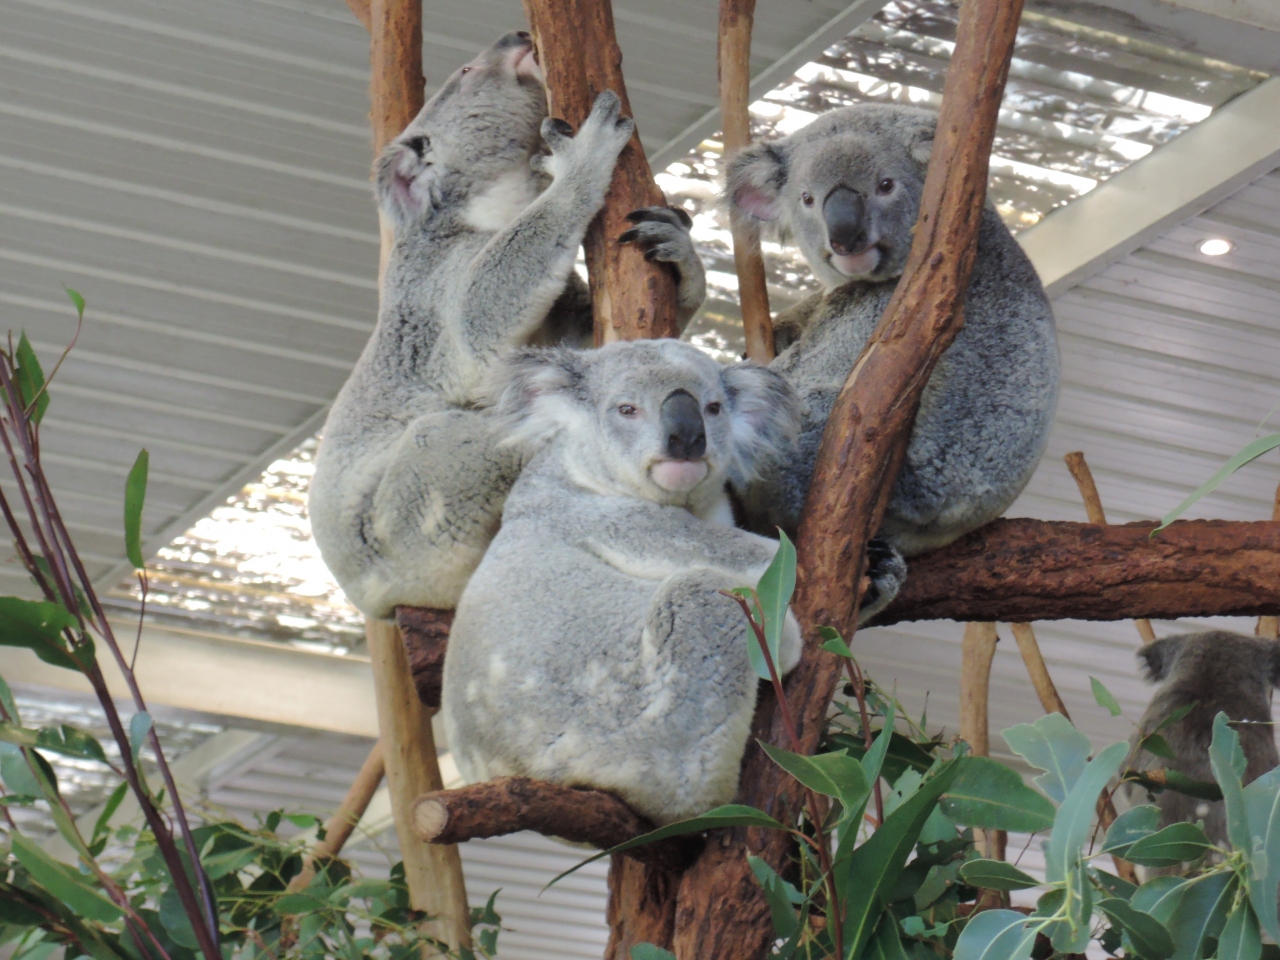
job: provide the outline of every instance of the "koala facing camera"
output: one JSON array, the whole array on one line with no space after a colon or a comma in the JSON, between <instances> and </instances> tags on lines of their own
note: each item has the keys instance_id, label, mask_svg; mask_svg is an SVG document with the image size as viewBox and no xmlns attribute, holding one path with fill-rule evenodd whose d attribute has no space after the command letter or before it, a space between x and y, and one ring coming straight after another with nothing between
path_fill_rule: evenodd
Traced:
<instances>
[{"instance_id":1,"label":"koala facing camera","mask_svg":"<svg viewBox=\"0 0 1280 960\"><path fill-rule=\"evenodd\" d=\"M740 216L759 225L769 225L796 243L824 290L774 318L778 355L771 365L791 382L805 402L798 455L772 467L740 492L754 530L796 530L826 423L839 392L891 299L910 252L937 115L917 108L867 104L832 110L788 137L749 146L728 161L725 202ZM923 395L906 455L879 533L892 550L908 557L940 547L999 516L1022 491L1043 454L1058 393L1059 363L1052 311L1033 267L993 208L983 210L975 264L963 307L964 327L935 367ZM882 608L893 596L882 591L874 607Z\"/></svg>"},{"instance_id":2,"label":"koala facing camera","mask_svg":"<svg viewBox=\"0 0 1280 960\"><path fill-rule=\"evenodd\" d=\"M748 625L738 605L720 591L756 585L778 548L777 541L734 528L724 484L749 481L765 463L786 456L797 424L798 400L781 375L752 363L722 366L689 344L667 339L610 344L592 352L558 348L518 351L501 369L496 386L498 416L529 460L507 499L501 528L464 591L454 620L445 663L443 704L447 734L460 771L471 782L512 774L611 790L659 824L700 813L733 797L759 684L748 659ZM788 614L779 667L789 671L800 657L800 630Z\"/></svg>"},{"instance_id":3,"label":"koala facing camera","mask_svg":"<svg viewBox=\"0 0 1280 960\"><path fill-rule=\"evenodd\" d=\"M375 169L378 204L395 237L383 277L379 318L374 334L337 399L324 429L309 503L313 529L324 560L352 602L369 616L388 617L397 605L452 608L498 526L504 499L522 464L518 452L498 444L489 413L477 407L479 389L492 365L509 350L530 344L591 344L592 314L589 293L572 268L585 231L603 203L616 161L635 129L612 92L601 93L576 136L565 122L547 118L545 89L528 34L509 33L452 75L401 135L387 145ZM680 314L687 321L705 292L702 268L689 239L687 220L665 207L635 211L628 239L677 271Z\"/></svg>"}]
</instances>

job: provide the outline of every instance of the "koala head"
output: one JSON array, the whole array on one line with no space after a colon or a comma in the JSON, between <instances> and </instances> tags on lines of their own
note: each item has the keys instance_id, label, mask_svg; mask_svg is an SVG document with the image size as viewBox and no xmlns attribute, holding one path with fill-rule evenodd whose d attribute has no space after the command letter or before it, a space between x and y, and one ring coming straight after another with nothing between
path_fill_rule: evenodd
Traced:
<instances>
[{"instance_id":1,"label":"koala head","mask_svg":"<svg viewBox=\"0 0 1280 960\"><path fill-rule=\"evenodd\" d=\"M1216 630L1162 638L1141 648L1137 654L1148 680L1178 689L1187 695L1187 700L1198 700L1204 703L1238 699L1266 709L1270 688L1280 685L1280 643L1263 638Z\"/></svg>"},{"instance_id":2,"label":"koala head","mask_svg":"<svg viewBox=\"0 0 1280 960\"><path fill-rule=\"evenodd\" d=\"M748 481L767 458L786 456L798 430L800 401L788 382L777 372L747 361L724 367L688 343L667 339L612 343L596 350L526 349L511 355L496 379L497 409L513 440L531 449L555 443L573 480L590 489L694 508L722 499L726 481Z\"/></svg>"},{"instance_id":3,"label":"koala head","mask_svg":"<svg viewBox=\"0 0 1280 960\"><path fill-rule=\"evenodd\" d=\"M732 157L727 165L725 201L733 212L753 222L774 224L797 244L818 280L831 290L853 280L882 281L899 277L904 269L918 215L924 177L934 135L937 116L928 110L890 105L863 104L830 111L789 137L749 146Z\"/></svg>"},{"instance_id":4,"label":"koala head","mask_svg":"<svg viewBox=\"0 0 1280 960\"><path fill-rule=\"evenodd\" d=\"M375 179L379 204L399 234L435 211L447 195L466 194L470 186L488 186L508 175L530 178L529 159L541 147L540 126L547 113L546 95L541 71L535 59L532 40L526 32L511 32L452 74L401 134L386 146L376 164Z\"/></svg>"}]
</instances>

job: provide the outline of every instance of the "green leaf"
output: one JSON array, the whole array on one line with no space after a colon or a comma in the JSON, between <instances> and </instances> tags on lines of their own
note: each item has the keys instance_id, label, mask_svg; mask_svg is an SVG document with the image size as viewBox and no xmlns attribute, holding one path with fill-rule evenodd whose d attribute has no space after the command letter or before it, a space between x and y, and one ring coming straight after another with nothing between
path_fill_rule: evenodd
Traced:
<instances>
[{"instance_id":1,"label":"green leaf","mask_svg":"<svg viewBox=\"0 0 1280 960\"><path fill-rule=\"evenodd\" d=\"M86 879L52 858L25 836L15 831L9 835L13 854L36 882L71 909L84 918L104 923L112 923L124 914L112 901L91 887Z\"/></svg>"},{"instance_id":2,"label":"green leaf","mask_svg":"<svg viewBox=\"0 0 1280 960\"><path fill-rule=\"evenodd\" d=\"M109 762L101 745L93 736L77 728L65 724L60 727L50 727L39 729L34 747L51 750L68 756L105 763Z\"/></svg>"},{"instance_id":3,"label":"green leaf","mask_svg":"<svg viewBox=\"0 0 1280 960\"><path fill-rule=\"evenodd\" d=\"M821 649L847 659L853 659L853 655L847 643L835 629L828 626L818 627L820 636L824 638Z\"/></svg>"},{"instance_id":4,"label":"green leaf","mask_svg":"<svg viewBox=\"0 0 1280 960\"><path fill-rule=\"evenodd\" d=\"M16 725L20 725L21 721L20 715L11 691L9 687L2 677L0 677L0 705L3 709L5 717L9 722Z\"/></svg>"},{"instance_id":5,"label":"green leaf","mask_svg":"<svg viewBox=\"0 0 1280 960\"><path fill-rule=\"evenodd\" d=\"M1232 457L1204 483L1194 491L1173 510L1162 517L1160 524L1152 531L1153 535L1166 527L1196 502L1211 492L1236 471L1280 445L1280 433L1274 433L1255 440L1248 444Z\"/></svg>"},{"instance_id":6,"label":"green leaf","mask_svg":"<svg viewBox=\"0 0 1280 960\"><path fill-rule=\"evenodd\" d=\"M82 320L85 308L85 301L81 294L72 288L64 286L64 290L77 310L78 318Z\"/></svg>"},{"instance_id":7,"label":"green leaf","mask_svg":"<svg viewBox=\"0 0 1280 960\"><path fill-rule=\"evenodd\" d=\"M15 352L17 362L16 377L23 406L28 409L31 420L36 423L40 422L49 404L49 396L45 386L45 378L37 357L24 331L21 335Z\"/></svg>"},{"instance_id":8,"label":"green leaf","mask_svg":"<svg viewBox=\"0 0 1280 960\"><path fill-rule=\"evenodd\" d=\"M153 726L152 716L147 711L138 711L131 717L129 727L129 739L131 751L136 763L140 758L141 750L145 741Z\"/></svg>"},{"instance_id":9,"label":"green leaf","mask_svg":"<svg viewBox=\"0 0 1280 960\"><path fill-rule=\"evenodd\" d=\"M130 470L126 481L124 515L126 550L128 559L135 569L141 570L145 568L145 561L142 550L141 521L146 492L149 466L149 452L144 448L139 453L133 466Z\"/></svg>"},{"instance_id":10,"label":"green leaf","mask_svg":"<svg viewBox=\"0 0 1280 960\"><path fill-rule=\"evenodd\" d=\"M1035 768L1047 771L1033 781L1055 802L1061 804L1084 770L1090 750L1089 738L1075 728L1067 718L1058 713L1049 713L1031 724L1021 724L1005 730L1001 734L1010 748Z\"/></svg>"},{"instance_id":11,"label":"green leaf","mask_svg":"<svg viewBox=\"0 0 1280 960\"><path fill-rule=\"evenodd\" d=\"M1130 808L1119 815L1108 830L1104 838L1101 852L1110 853L1123 857L1128 847L1139 840L1154 834L1159 830L1160 808L1150 803Z\"/></svg>"},{"instance_id":12,"label":"green leaf","mask_svg":"<svg viewBox=\"0 0 1280 960\"><path fill-rule=\"evenodd\" d=\"M580 862L552 879L546 886L549 887L585 866L604 857L672 837L705 832L709 830L730 827L752 827L785 830L784 825L756 808L743 805L730 804L717 807L697 817L672 823L601 852Z\"/></svg>"},{"instance_id":13,"label":"green leaf","mask_svg":"<svg viewBox=\"0 0 1280 960\"><path fill-rule=\"evenodd\" d=\"M1170 825L1154 834L1140 839L1130 845L1122 857L1139 865L1151 867L1166 867L1197 860L1213 845L1200 827L1193 823L1179 822Z\"/></svg>"},{"instance_id":14,"label":"green leaf","mask_svg":"<svg viewBox=\"0 0 1280 960\"><path fill-rule=\"evenodd\" d=\"M240 848L202 858L202 863L210 880L216 880L224 876L235 873L254 861L259 855L259 851L252 847Z\"/></svg>"},{"instance_id":15,"label":"green leaf","mask_svg":"<svg viewBox=\"0 0 1280 960\"><path fill-rule=\"evenodd\" d=\"M1188 882L1184 877L1160 876L1152 879L1140 886L1128 900L1134 908L1149 914L1162 923L1168 923L1176 913L1189 889Z\"/></svg>"},{"instance_id":16,"label":"green leaf","mask_svg":"<svg viewBox=\"0 0 1280 960\"><path fill-rule=\"evenodd\" d=\"M1149 914L1135 908L1127 901L1117 898L1100 900L1098 906L1113 922L1122 927L1137 954L1147 960L1166 960L1173 955L1175 947L1172 937L1162 924Z\"/></svg>"},{"instance_id":17,"label":"green leaf","mask_svg":"<svg viewBox=\"0 0 1280 960\"><path fill-rule=\"evenodd\" d=\"M1101 707L1108 710L1111 716L1120 716L1122 711L1119 703L1107 688L1097 679L1090 675L1091 688L1096 701Z\"/></svg>"},{"instance_id":18,"label":"green leaf","mask_svg":"<svg viewBox=\"0 0 1280 960\"><path fill-rule=\"evenodd\" d=\"M1051 883L1065 880L1071 867L1078 862L1084 844L1088 838L1098 796L1118 769L1128 752L1128 744L1120 742L1109 746L1089 762L1067 794L1057 812L1046 848L1046 876ZM1062 716L1050 713L1049 717Z\"/></svg>"},{"instance_id":19,"label":"green leaf","mask_svg":"<svg viewBox=\"0 0 1280 960\"><path fill-rule=\"evenodd\" d=\"M856 806L865 799L870 789L859 761L843 752L828 753L810 757L790 752L760 741L760 745L769 757L783 769L808 788L822 794L839 799L848 807Z\"/></svg>"},{"instance_id":20,"label":"green leaf","mask_svg":"<svg viewBox=\"0 0 1280 960\"><path fill-rule=\"evenodd\" d=\"M903 947L897 919L891 911L885 911L863 955L866 960L909 960Z\"/></svg>"},{"instance_id":21,"label":"green leaf","mask_svg":"<svg viewBox=\"0 0 1280 960\"><path fill-rule=\"evenodd\" d=\"M1248 857L1252 848L1243 790L1242 777L1246 769L1246 761L1237 734L1230 726L1226 713L1219 711L1215 717L1209 753L1211 769L1223 795L1227 824L1228 837L1233 847Z\"/></svg>"},{"instance_id":22,"label":"green leaf","mask_svg":"<svg viewBox=\"0 0 1280 960\"><path fill-rule=\"evenodd\" d=\"M41 661L80 672L80 668L67 651L61 631L76 624L75 618L62 605L46 601L31 601L13 597L0 597L0 645L29 648ZM92 661L91 648L81 647L76 653L88 666Z\"/></svg>"},{"instance_id":23,"label":"green leaf","mask_svg":"<svg viewBox=\"0 0 1280 960\"><path fill-rule=\"evenodd\" d=\"M1209 944L1219 937L1235 897L1236 886L1233 873L1220 871L1203 875L1188 883L1178 908L1165 923L1176 947L1173 960L1197 960L1210 954Z\"/></svg>"},{"instance_id":24,"label":"green leaf","mask_svg":"<svg viewBox=\"0 0 1280 960\"><path fill-rule=\"evenodd\" d=\"M940 796L949 789L958 771L956 760L940 765L938 772L889 815L869 839L853 852L844 871L848 880L845 901L845 931L844 942L848 957L857 957L869 940L888 894L894 887L923 827L936 806Z\"/></svg>"},{"instance_id":25,"label":"green leaf","mask_svg":"<svg viewBox=\"0 0 1280 960\"><path fill-rule=\"evenodd\" d=\"M0 744L0 779L3 779L6 789L9 793L23 796L42 797L44 792L40 783L32 772L24 751L7 743Z\"/></svg>"},{"instance_id":26,"label":"green leaf","mask_svg":"<svg viewBox=\"0 0 1280 960\"><path fill-rule=\"evenodd\" d=\"M1217 960L1259 960L1262 954L1262 947L1258 920L1249 902L1242 901L1235 906L1227 920L1218 942Z\"/></svg>"},{"instance_id":27,"label":"green leaf","mask_svg":"<svg viewBox=\"0 0 1280 960\"><path fill-rule=\"evenodd\" d=\"M1178 708L1173 711L1156 726L1152 733L1157 733L1167 728L1185 718L1199 703L1199 701L1194 701Z\"/></svg>"},{"instance_id":28,"label":"green leaf","mask_svg":"<svg viewBox=\"0 0 1280 960\"><path fill-rule=\"evenodd\" d=\"M630 953L631 960L676 960L675 954L649 943L643 943L632 946Z\"/></svg>"},{"instance_id":29,"label":"green leaf","mask_svg":"<svg viewBox=\"0 0 1280 960\"><path fill-rule=\"evenodd\" d=\"M796 913L794 896L800 896L793 886L783 879L763 859L749 854L748 861L751 869L762 889L768 902L775 931L780 938L787 939L794 935L799 924Z\"/></svg>"},{"instance_id":30,"label":"green leaf","mask_svg":"<svg viewBox=\"0 0 1280 960\"><path fill-rule=\"evenodd\" d=\"M1006 861L979 859L967 862L960 866L959 875L966 883L977 888L1006 891L1026 889L1040 885L1039 881L1018 869Z\"/></svg>"},{"instance_id":31,"label":"green leaf","mask_svg":"<svg viewBox=\"0 0 1280 960\"><path fill-rule=\"evenodd\" d=\"M165 930L176 943L193 950L197 949L198 943L190 918L184 908L176 886L171 884L165 890L160 898L158 912L161 923ZM280 909L281 900L276 905L278 912L291 912Z\"/></svg>"},{"instance_id":32,"label":"green leaf","mask_svg":"<svg viewBox=\"0 0 1280 960\"><path fill-rule=\"evenodd\" d=\"M1262 775L1243 789L1244 808L1251 842L1250 858L1252 867L1247 876L1247 885L1251 904L1263 930L1274 940L1280 940L1280 919L1277 915L1277 896L1280 889L1280 767Z\"/></svg>"},{"instance_id":33,"label":"green leaf","mask_svg":"<svg viewBox=\"0 0 1280 960\"><path fill-rule=\"evenodd\" d=\"M106 834L109 828L111 818L119 807L127 792L128 788L128 782L121 782L111 793L94 826L92 838L95 841Z\"/></svg>"},{"instance_id":34,"label":"green leaf","mask_svg":"<svg viewBox=\"0 0 1280 960\"><path fill-rule=\"evenodd\" d=\"M1160 733L1153 733L1141 739L1139 748L1167 760L1175 760L1176 756L1165 738Z\"/></svg>"},{"instance_id":35,"label":"green leaf","mask_svg":"<svg viewBox=\"0 0 1280 960\"><path fill-rule=\"evenodd\" d=\"M1024 914L1008 910L989 910L978 914L970 919L961 933L954 948L953 960L1029 960L1038 929Z\"/></svg>"},{"instance_id":36,"label":"green leaf","mask_svg":"<svg viewBox=\"0 0 1280 960\"><path fill-rule=\"evenodd\" d=\"M1095 879L1108 896L1129 900L1138 888L1135 884L1102 870L1094 868L1092 872Z\"/></svg>"},{"instance_id":37,"label":"green leaf","mask_svg":"<svg viewBox=\"0 0 1280 960\"><path fill-rule=\"evenodd\" d=\"M1027 786L1017 772L999 762L986 757L966 757L961 760L960 772L940 804L943 813L957 824L982 828L1032 833L1048 829L1053 824L1055 812L1052 803L1041 794Z\"/></svg>"},{"instance_id":38,"label":"green leaf","mask_svg":"<svg viewBox=\"0 0 1280 960\"><path fill-rule=\"evenodd\" d=\"M896 719L897 709L896 702L891 702L888 708L883 728L873 741L870 749L860 759L865 779L867 784L873 786L881 775L885 759L892 740Z\"/></svg>"},{"instance_id":39,"label":"green leaf","mask_svg":"<svg viewBox=\"0 0 1280 960\"><path fill-rule=\"evenodd\" d=\"M879 772L892 783L908 768L922 774L932 768L935 759L928 750L904 735L895 731L891 733L884 759ZM860 737L847 734L832 734L826 740L831 745L840 747L861 760L867 754L867 747ZM868 769L864 763L864 773Z\"/></svg>"}]
</instances>

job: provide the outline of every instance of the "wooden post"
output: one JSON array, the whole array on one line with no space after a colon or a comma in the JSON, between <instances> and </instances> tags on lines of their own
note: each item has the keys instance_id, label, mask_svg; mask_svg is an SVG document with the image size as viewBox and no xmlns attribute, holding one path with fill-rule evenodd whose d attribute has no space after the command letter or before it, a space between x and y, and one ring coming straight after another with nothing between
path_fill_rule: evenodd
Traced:
<instances>
[{"instance_id":1,"label":"wooden post","mask_svg":"<svg viewBox=\"0 0 1280 960\"><path fill-rule=\"evenodd\" d=\"M1274 640L1280 640L1280 617L1272 616L1264 616L1259 618L1255 631L1256 635ZM1278 485L1273 505L1272 521L1280 521L1280 487Z\"/></svg>"},{"instance_id":2,"label":"wooden post","mask_svg":"<svg viewBox=\"0 0 1280 960\"><path fill-rule=\"evenodd\" d=\"M1011 628L1034 689L1046 713L1058 712L1069 720L1069 713L1052 680L1041 652L1032 626L1028 623L1012 623Z\"/></svg>"},{"instance_id":3,"label":"wooden post","mask_svg":"<svg viewBox=\"0 0 1280 960\"><path fill-rule=\"evenodd\" d=\"M594 310L597 345L617 340L678 336L675 277L664 265L647 261L638 244L618 244L618 237L632 226L625 215L641 207L663 205L667 202L654 180L637 132L619 157L605 206L585 234L584 249ZM564 119L577 129L588 115L597 94L608 88L620 97L624 115L632 115L621 67L622 56L616 40L610 0L523 0L547 85L550 114Z\"/></svg>"},{"instance_id":4,"label":"wooden post","mask_svg":"<svg viewBox=\"0 0 1280 960\"><path fill-rule=\"evenodd\" d=\"M304 859L303 868L288 884L291 891L301 890L308 886L315 874L317 862L339 856L344 846L366 811L383 778L385 769L381 740L374 745L339 807L325 824L325 839L317 844Z\"/></svg>"},{"instance_id":5,"label":"wooden post","mask_svg":"<svg viewBox=\"0 0 1280 960\"><path fill-rule=\"evenodd\" d=\"M750 50L755 0L720 0L718 62L724 156L727 160L732 153L750 144L749 92L750 74ZM766 281L765 267L761 253L758 230L731 214L731 231L747 357L761 363L767 363L775 357L775 346Z\"/></svg>"},{"instance_id":6,"label":"wooden post","mask_svg":"<svg viewBox=\"0 0 1280 960\"><path fill-rule=\"evenodd\" d=\"M1106 525L1107 521L1097 488L1083 453L1078 451L1065 454L1064 461L1076 482L1084 503L1089 522L1100 525ZM1156 635L1149 619L1139 618L1133 621L1144 645L1155 641Z\"/></svg>"},{"instance_id":7,"label":"wooden post","mask_svg":"<svg viewBox=\"0 0 1280 960\"><path fill-rule=\"evenodd\" d=\"M960 737L970 745L972 755L986 757L990 754L989 731L989 688L992 664L998 641L996 625L990 622L973 622L965 625L961 651L960 698ZM990 859L1004 859L1007 840L1005 831L975 830L975 842L982 855Z\"/></svg>"},{"instance_id":8,"label":"wooden post","mask_svg":"<svg viewBox=\"0 0 1280 960\"><path fill-rule=\"evenodd\" d=\"M418 698L403 644L394 623L367 620L366 635L372 664L386 777L412 907L430 914L425 932L455 949L470 945L469 910L457 847L421 843L412 830L412 805L418 795L443 787L429 714ZM371 117L375 158L389 141L402 131L423 106L425 81L422 66L422 0L370 0L368 24L371 36ZM390 225L383 221L380 275L385 266L393 240Z\"/></svg>"}]
</instances>

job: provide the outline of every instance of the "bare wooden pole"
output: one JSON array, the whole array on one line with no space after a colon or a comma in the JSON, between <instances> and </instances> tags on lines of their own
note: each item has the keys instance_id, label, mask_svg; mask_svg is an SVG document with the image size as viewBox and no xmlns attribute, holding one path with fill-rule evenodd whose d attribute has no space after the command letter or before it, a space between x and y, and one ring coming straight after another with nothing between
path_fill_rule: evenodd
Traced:
<instances>
[{"instance_id":1,"label":"bare wooden pole","mask_svg":"<svg viewBox=\"0 0 1280 960\"><path fill-rule=\"evenodd\" d=\"M348 7L362 25L367 29L371 29L371 0L346 0Z\"/></svg>"},{"instance_id":2,"label":"bare wooden pole","mask_svg":"<svg viewBox=\"0 0 1280 960\"><path fill-rule=\"evenodd\" d=\"M998 642L998 637L995 622L972 622L965 625L961 648L960 701L959 734L968 743L974 756L990 756L989 725L989 691L992 665ZM979 850L989 859L1004 859L1007 837L1004 831L975 830L975 841Z\"/></svg>"},{"instance_id":3,"label":"bare wooden pole","mask_svg":"<svg viewBox=\"0 0 1280 960\"><path fill-rule=\"evenodd\" d=\"M1256 635L1274 640L1280 640L1280 617L1272 616L1264 616L1259 618L1255 631ZM1272 521L1280 521L1280 486L1278 486L1276 492L1273 505Z\"/></svg>"},{"instance_id":4,"label":"bare wooden pole","mask_svg":"<svg viewBox=\"0 0 1280 960\"><path fill-rule=\"evenodd\" d=\"M1022 6L1020 0L967 0L963 3L911 254L889 307L845 384L829 417L798 539L798 587L793 608L805 630L806 650L785 684L803 753L814 751L823 733L826 713L840 675L839 658L820 650L819 626L830 626L850 637L856 628L857 589L864 573L866 544L880 525L923 391L937 358L951 344L963 323L959 310L971 272L985 194L992 138ZM792 848L788 837L737 829L712 843L682 879L674 951L680 960L764 957L773 936L768 906L755 883L744 853L757 853L776 869L783 868ZM745 759L738 798L788 823L798 815L800 796L758 747L751 745ZM752 735L780 745L787 742L776 702L766 693L757 710Z\"/></svg>"},{"instance_id":5,"label":"bare wooden pole","mask_svg":"<svg viewBox=\"0 0 1280 960\"><path fill-rule=\"evenodd\" d=\"M1107 521L1097 488L1083 453L1078 451L1064 454L1064 460L1080 491L1090 523L1106 525ZM1150 619L1138 618L1133 621L1144 645L1155 641L1156 637Z\"/></svg>"},{"instance_id":6,"label":"bare wooden pole","mask_svg":"<svg viewBox=\"0 0 1280 960\"><path fill-rule=\"evenodd\" d=\"M1011 629L1036 693L1046 713L1058 712L1070 720L1070 715L1053 682L1041 652L1033 629L1030 623L1011 623Z\"/></svg>"},{"instance_id":7,"label":"bare wooden pole","mask_svg":"<svg viewBox=\"0 0 1280 960\"><path fill-rule=\"evenodd\" d=\"M310 851L304 860L302 870L290 881L289 890L294 891L307 887L315 875L317 863L339 856L344 846L366 811L384 776L384 758L380 740L372 748L337 811L330 817L325 826L325 838Z\"/></svg>"},{"instance_id":8,"label":"bare wooden pole","mask_svg":"<svg viewBox=\"0 0 1280 960\"><path fill-rule=\"evenodd\" d=\"M725 158L750 144L750 52L755 0L720 0L719 21L718 69ZM767 363L776 355L764 265L758 231L731 213L731 231L747 357L761 363Z\"/></svg>"},{"instance_id":9,"label":"bare wooden pole","mask_svg":"<svg viewBox=\"0 0 1280 960\"><path fill-rule=\"evenodd\" d=\"M625 216L637 208L665 204L665 198L654 180L637 132L620 156L603 209L589 229L583 243L596 321L596 344L618 340L678 336L675 277L670 268L648 261L637 244L618 244L618 237L632 226ZM598 93L610 88L621 98L624 115L632 115L621 67L622 55L616 39L610 0L524 0L524 8L532 29L548 91L550 114L567 120L576 130L588 115Z\"/></svg>"}]
</instances>

